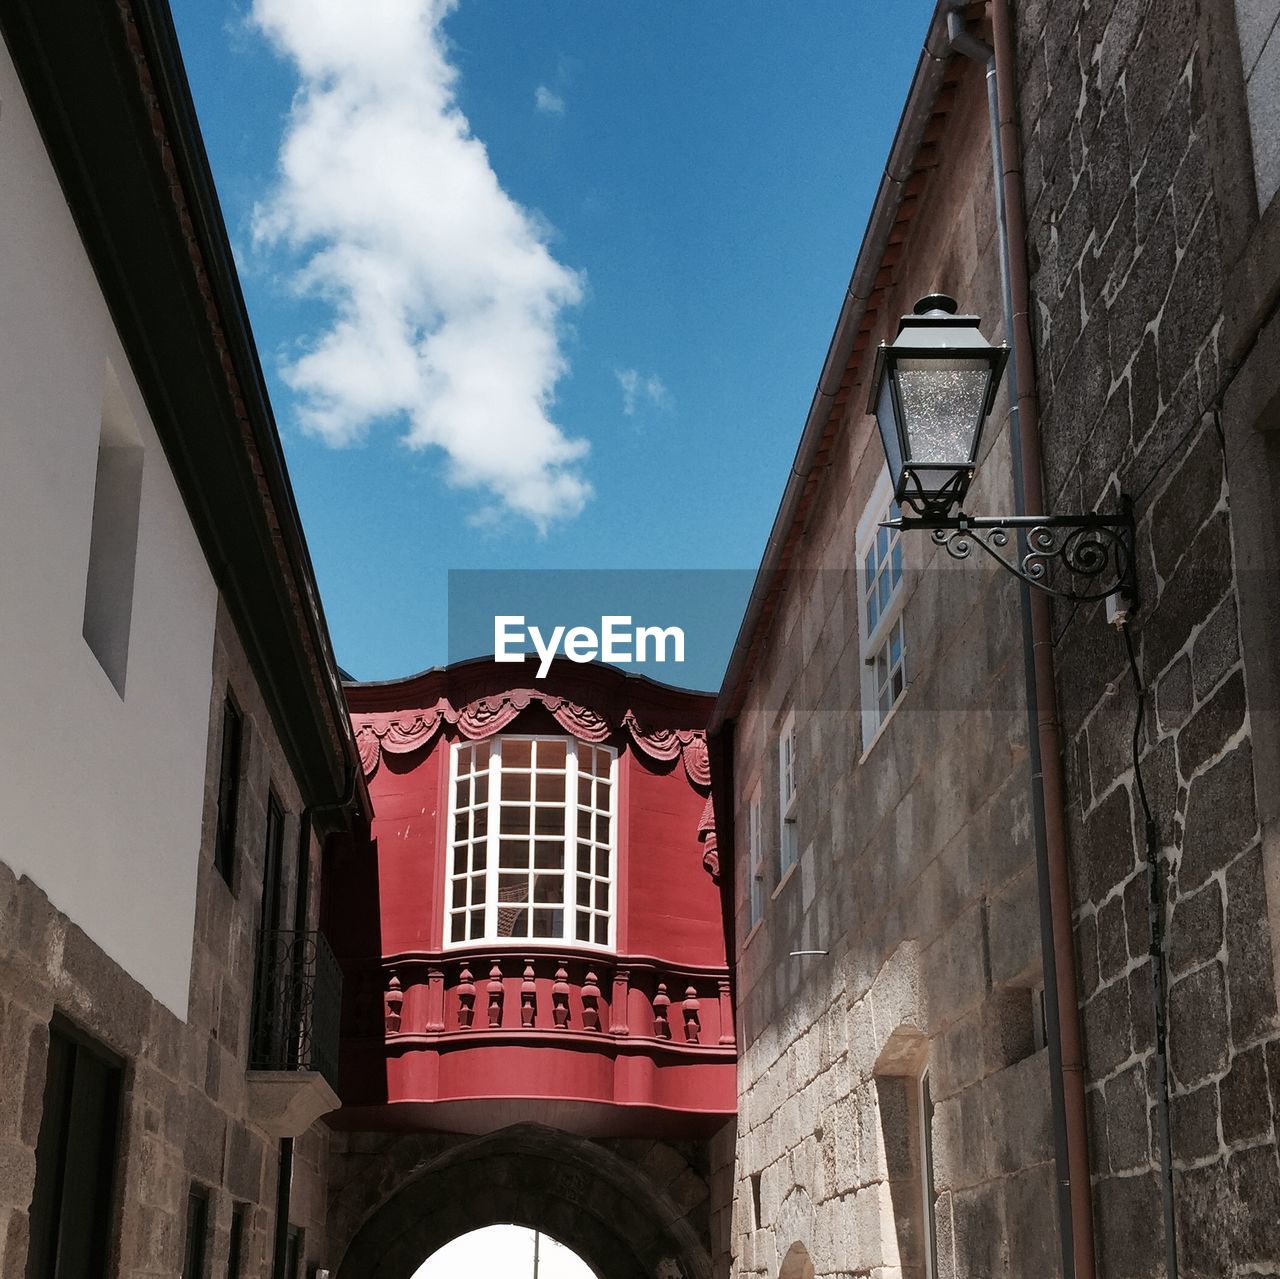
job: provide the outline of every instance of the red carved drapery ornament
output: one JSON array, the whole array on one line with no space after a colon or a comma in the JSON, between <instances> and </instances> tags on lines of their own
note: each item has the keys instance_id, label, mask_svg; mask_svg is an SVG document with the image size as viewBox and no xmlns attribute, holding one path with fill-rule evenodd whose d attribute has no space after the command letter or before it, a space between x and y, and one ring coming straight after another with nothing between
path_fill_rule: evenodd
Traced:
<instances>
[{"instance_id":1,"label":"red carved drapery ornament","mask_svg":"<svg viewBox=\"0 0 1280 1279\"><path fill-rule=\"evenodd\" d=\"M384 714L367 713L353 716L353 725L365 775L370 777L376 770L383 750L393 754L406 754L427 746L445 723L469 740L480 740L504 731L531 703L543 706L563 729L577 740L601 744L613 734L616 726L595 710L535 689L515 689L493 696L483 697L457 708L443 697L432 707ZM624 730L638 751L655 761L670 762L679 758L690 781L700 789L710 786L710 766L704 730L644 729L633 711L627 710L619 727Z\"/></svg>"},{"instance_id":2,"label":"red carved drapery ornament","mask_svg":"<svg viewBox=\"0 0 1280 1279\"><path fill-rule=\"evenodd\" d=\"M698 839L703 845L703 865L712 878L718 881L720 876L720 864L718 852L718 842L712 797L708 795L699 824Z\"/></svg>"}]
</instances>

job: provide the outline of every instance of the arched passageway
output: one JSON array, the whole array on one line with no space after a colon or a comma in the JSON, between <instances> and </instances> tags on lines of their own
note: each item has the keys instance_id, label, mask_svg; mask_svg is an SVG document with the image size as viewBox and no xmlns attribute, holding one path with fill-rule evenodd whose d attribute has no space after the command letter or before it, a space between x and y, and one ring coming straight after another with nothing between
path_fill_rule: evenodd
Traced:
<instances>
[{"instance_id":1,"label":"arched passageway","mask_svg":"<svg viewBox=\"0 0 1280 1279\"><path fill-rule=\"evenodd\" d=\"M481 1227L455 1238L427 1259L415 1274L414 1279L471 1279L475 1276L500 1276L520 1279L600 1279L577 1254L546 1233L510 1225Z\"/></svg>"},{"instance_id":2,"label":"arched passageway","mask_svg":"<svg viewBox=\"0 0 1280 1279\"><path fill-rule=\"evenodd\" d=\"M410 1279L424 1259L456 1237L484 1226L511 1223L546 1231L579 1255L603 1279L710 1279L711 1267L706 1242L691 1229L682 1209L638 1165L585 1138L536 1125L521 1125L457 1144L409 1172L394 1192L363 1220L354 1233L337 1271L338 1279Z\"/></svg>"}]
</instances>

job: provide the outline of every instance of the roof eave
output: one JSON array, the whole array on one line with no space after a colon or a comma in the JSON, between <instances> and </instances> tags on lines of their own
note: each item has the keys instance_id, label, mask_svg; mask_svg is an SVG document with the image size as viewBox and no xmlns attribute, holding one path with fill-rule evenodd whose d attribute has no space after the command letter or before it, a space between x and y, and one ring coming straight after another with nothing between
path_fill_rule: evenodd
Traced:
<instances>
[{"instance_id":1,"label":"roof eave","mask_svg":"<svg viewBox=\"0 0 1280 1279\"><path fill-rule=\"evenodd\" d=\"M67 201L210 568L258 679L306 805L370 809L323 613L168 8L159 0L126 0L86 7L67 0L8 0L0 9L0 25Z\"/></svg>"}]
</instances>

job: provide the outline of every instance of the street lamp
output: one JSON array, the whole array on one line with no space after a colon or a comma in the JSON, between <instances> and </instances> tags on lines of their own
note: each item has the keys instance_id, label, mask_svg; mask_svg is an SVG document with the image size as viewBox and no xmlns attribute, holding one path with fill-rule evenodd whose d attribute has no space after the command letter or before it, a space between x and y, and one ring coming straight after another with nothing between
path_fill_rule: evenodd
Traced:
<instances>
[{"instance_id":1,"label":"street lamp","mask_svg":"<svg viewBox=\"0 0 1280 1279\"><path fill-rule=\"evenodd\" d=\"M958 314L955 300L937 293L919 300L910 316L902 316L895 340L878 348L867 412L876 416L897 503L916 514L885 522L883 526L907 531L924 530L955 559L968 559L975 543L1011 573L1040 590L1077 602L1107 599L1114 621L1124 621L1136 605L1134 526L1130 501L1123 497L1120 515L968 516L961 509L975 473L985 422L991 412L1008 356L1008 347L990 345L978 330L978 317ZM1008 529L1018 534L1017 554L1001 554L1009 545Z\"/></svg>"},{"instance_id":2,"label":"street lamp","mask_svg":"<svg viewBox=\"0 0 1280 1279\"><path fill-rule=\"evenodd\" d=\"M898 503L916 510L921 516L946 516L963 501L974 474L984 423L990 413L1008 356L1008 347L994 347L980 334L978 316L956 314L958 304L949 296L937 294L920 299L911 315L902 317L894 343L879 347L868 411L876 415Z\"/></svg>"}]
</instances>

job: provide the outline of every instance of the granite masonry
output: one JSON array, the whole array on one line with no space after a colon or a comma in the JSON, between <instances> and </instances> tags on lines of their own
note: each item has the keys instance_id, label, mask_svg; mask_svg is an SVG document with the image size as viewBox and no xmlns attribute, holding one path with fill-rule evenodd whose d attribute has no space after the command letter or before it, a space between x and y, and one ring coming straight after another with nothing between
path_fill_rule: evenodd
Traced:
<instances>
[{"instance_id":1,"label":"granite masonry","mask_svg":"<svg viewBox=\"0 0 1280 1279\"><path fill-rule=\"evenodd\" d=\"M1136 503L1141 607L1132 628L1142 709L1123 637L1097 606L1063 606L1054 614L1058 709L1066 745L1071 868L1098 1274L1113 1279L1165 1275L1158 1151L1145 797L1161 862L1178 1249L1184 1278L1280 1272L1278 936L1280 863L1277 853L1277 465L1280 237L1274 178L1276 3L1023 0L1012 7L1046 498L1051 510L1115 509L1123 493ZM1039 1012L1040 952L1016 585L988 565L944 565L922 535L906 542L902 641L909 687L887 717L867 710L865 538L883 455L865 407L871 350L922 293L949 291L1003 340L982 68L953 56L921 133L898 139L886 173L902 185L896 224L873 267L864 333L850 358L753 668L731 714L742 1050L732 1240L720 1260L722 1274L1026 1277L1060 1274L1046 1054ZM997 404L971 510L1011 507L1005 408ZM798 805L783 816L780 777L792 757ZM968 6L969 33L992 39L983 6Z\"/></svg>"},{"instance_id":2,"label":"granite masonry","mask_svg":"<svg viewBox=\"0 0 1280 1279\"><path fill-rule=\"evenodd\" d=\"M1256 733L1274 734L1277 632L1255 623L1252 646L1242 643L1244 620L1271 606L1259 553L1275 565L1274 523L1256 527L1254 488L1276 474L1253 460L1275 421L1273 390L1250 388L1267 358L1274 389L1274 307L1280 276L1271 156L1278 99L1258 92L1275 55L1275 3L1152 3L1119 0L1087 5L1023 4L1017 22L1029 242L1048 493L1056 507L1088 509L1132 496L1138 518L1141 606L1134 628L1144 709L1134 769L1135 699L1124 642L1093 607L1060 613L1057 648L1059 707L1068 747L1074 890L1100 1274L1117 1277L1165 1275L1156 1135L1145 788L1160 850L1169 979L1168 1013L1177 1235L1183 1276L1219 1276L1280 1270L1280 1164L1277 1155L1276 865L1262 810L1274 808L1275 775L1260 767Z\"/></svg>"},{"instance_id":3,"label":"granite masonry","mask_svg":"<svg viewBox=\"0 0 1280 1279\"><path fill-rule=\"evenodd\" d=\"M241 1274L271 1273L279 1144L255 1121L248 1070L251 1020L269 787L287 814L285 847L295 849L301 805L297 787L235 630L220 608L215 641L208 756L188 1017L181 1021L130 977L73 922L53 908L36 883L0 867L0 1137L0 1276L21 1279L27 1274L28 1220L36 1168L35 1152L44 1110L50 1022L56 1013L125 1063L109 1272L123 1277L172 1276L182 1270L190 1186L208 1193L207 1267L212 1274L226 1273L233 1210L242 1206ZM315 1123L296 1141L291 1214L312 1263L323 1262L328 1130ZM243 712L243 745L234 869L230 886L214 865L223 705L229 691ZM291 908L296 890L296 858L288 857L284 867L284 892Z\"/></svg>"}]
</instances>

